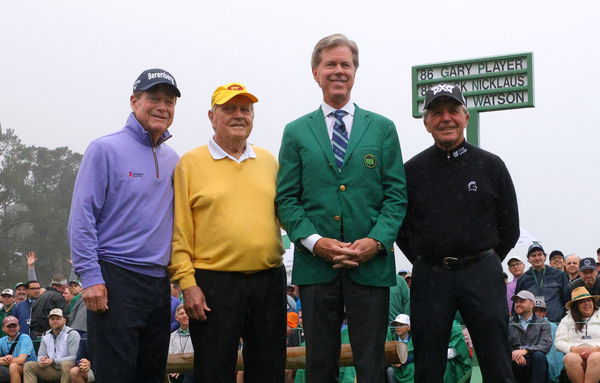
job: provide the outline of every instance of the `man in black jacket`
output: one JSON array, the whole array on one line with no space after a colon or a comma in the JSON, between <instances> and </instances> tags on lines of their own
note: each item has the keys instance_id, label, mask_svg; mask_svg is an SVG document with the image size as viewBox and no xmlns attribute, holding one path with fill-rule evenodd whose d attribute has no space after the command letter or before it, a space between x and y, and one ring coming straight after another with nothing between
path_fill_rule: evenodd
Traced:
<instances>
[{"instance_id":1,"label":"man in black jacket","mask_svg":"<svg viewBox=\"0 0 600 383\"><path fill-rule=\"evenodd\" d=\"M584 258L580 261L580 265L579 272L580 278L577 279L569 283L568 288L569 292L569 296L574 289L578 287L584 287L588 290L590 294L595 295L600 295L600 281L598 278L597 262L591 257Z\"/></svg>"},{"instance_id":2,"label":"man in black jacket","mask_svg":"<svg viewBox=\"0 0 600 383\"><path fill-rule=\"evenodd\" d=\"M31 313L30 333L32 339L40 336L46 331L50 329L48 318L49 313L52 309L59 308L64 312L66 312L67 304L62 295L66 288L67 280L62 274L55 274L52 278L51 284L41 296L32 304Z\"/></svg>"},{"instance_id":3,"label":"man in black jacket","mask_svg":"<svg viewBox=\"0 0 600 383\"><path fill-rule=\"evenodd\" d=\"M513 382L507 327L506 287L502 275L501 262L519 238L519 225L516 195L510 175L503 161L497 156L465 142L464 132L469 119L466 102L458 86L446 84L432 86L426 93L423 118L426 129L434 138L434 145L415 156L405 164L408 194L408 210L397 241L401 250L413 264L411 291L411 312L415 367L415 382L442 383L446 361L446 352L453 320L458 308L472 337L485 383Z\"/></svg>"},{"instance_id":4,"label":"man in black jacket","mask_svg":"<svg viewBox=\"0 0 600 383\"><path fill-rule=\"evenodd\" d=\"M512 363L513 373L517 382L545 383L546 379L546 373L548 365L546 355L550 351L552 344L551 326L548 322L536 316L533 312L535 298L533 294L526 290L522 290L511 298L515 304L515 314L511 319L508 330L509 334L509 339L512 350Z\"/></svg>"},{"instance_id":5,"label":"man in black jacket","mask_svg":"<svg viewBox=\"0 0 600 383\"><path fill-rule=\"evenodd\" d=\"M568 287L568 282L566 274L545 264L547 256L542 246L538 243L534 243L528 247L527 260L531 264L531 268L522 275L519 279L516 286L515 293L525 290L529 291L536 296L543 296L547 307L547 319L552 322L559 323L565 313L565 305L570 297Z\"/></svg>"}]
</instances>

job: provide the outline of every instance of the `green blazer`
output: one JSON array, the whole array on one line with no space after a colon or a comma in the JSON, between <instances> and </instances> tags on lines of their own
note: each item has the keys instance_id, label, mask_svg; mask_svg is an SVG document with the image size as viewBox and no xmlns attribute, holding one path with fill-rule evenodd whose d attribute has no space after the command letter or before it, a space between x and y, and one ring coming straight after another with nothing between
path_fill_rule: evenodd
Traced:
<instances>
[{"instance_id":1,"label":"green blazer","mask_svg":"<svg viewBox=\"0 0 600 383\"><path fill-rule=\"evenodd\" d=\"M321 108L288 124L285 128L279 154L279 167L276 202L279 218L295 248L292 284L305 284L327 283L336 279L341 270L332 269L332 264L320 257L314 255L300 244L300 240L314 234L349 242L366 237L380 241L387 250L360 266L349 270L349 275L355 283L373 286L390 286L395 284L395 265L393 251L393 244L406 212L407 201L406 182L400 146L395 125L388 118L356 107L343 169L339 172L335 163L332 147Z\"/></svg>"}]
</instances>

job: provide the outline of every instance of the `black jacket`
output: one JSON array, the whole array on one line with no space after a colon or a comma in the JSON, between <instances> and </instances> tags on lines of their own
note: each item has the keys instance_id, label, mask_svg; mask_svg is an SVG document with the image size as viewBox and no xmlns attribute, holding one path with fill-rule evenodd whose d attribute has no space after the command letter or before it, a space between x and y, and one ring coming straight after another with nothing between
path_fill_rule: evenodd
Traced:
<instances>
[{"instance_id":1,"label":"black jacket","mask_svg":"<svg viewBox=\"0 0 600 383\"><path fill-rule=\"evenodd\" d=\"M67 312L66 313L67 304L61 293L53 287L48 287L44 293L32 304L30 330L36 331L41 333L50 329L48 317L50 311L55 308L60 308L63 312L63 314L66 318Z\"/></svg>"},{"instance_id":2,"label":"black jacket","mask_svg":"<svg viewBox=\"0 0 600 383\"><path fill-rule=\"evenodd\" d=\"M584 285L584 283L583 279L579 278L574 280L568 284L569 296L571 296L571 293L575 288L580 287L584 287L588 290L591 295L600 295L600 277L595 279L596 280L594 284L591 289Z\"/></svg>"}]
</instances>

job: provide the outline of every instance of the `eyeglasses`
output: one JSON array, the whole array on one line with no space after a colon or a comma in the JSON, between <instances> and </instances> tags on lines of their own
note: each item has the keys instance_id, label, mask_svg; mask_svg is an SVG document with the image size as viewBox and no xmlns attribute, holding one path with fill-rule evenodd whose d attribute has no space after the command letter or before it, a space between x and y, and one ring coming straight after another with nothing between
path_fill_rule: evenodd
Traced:
<instances>
[{"instance_id":1,"label":"eyeglasses","mask_svg":"<svg viewBox=\"0 0 600 383\"><path fill-rule=\"evenodd\" d=\"M509 264L508 267L515 267L520 265L523 263L512 263L514 264Z\"/></svg>"}]
</instances>

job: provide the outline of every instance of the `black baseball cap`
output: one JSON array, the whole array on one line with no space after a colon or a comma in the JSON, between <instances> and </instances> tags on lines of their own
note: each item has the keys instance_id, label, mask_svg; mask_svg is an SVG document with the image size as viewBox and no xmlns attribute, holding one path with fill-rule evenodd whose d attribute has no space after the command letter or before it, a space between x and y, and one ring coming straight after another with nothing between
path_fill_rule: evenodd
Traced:
<instances>
[{"instance_id":1,"label":"black baseball cap","mask_svg":"<svg viewBox=\"0 0 600 383\"><path fill-rule=\"evenodd\" d=\"M565 258L563 252L559 250L553 250L549 255L549 259L551 260L556 257L560 257L564 259Z\"/></svg>"},{"instance_id":2,"label":"black baseball cap","mask_svg":"<svg viewBox=\"0 0 600 383\"><path fill-rule=\"evenodd\" d=\"M591 257L586 257L588 258L583 258L580 262L580 266L579 270L581 271L588 270L595 270L597 265L595 259Z\"/></svg>"},{"instance_id":3,"label":"black baseball cap","mask_svg":"<svg viewBox=\"0 0 600 383\"><path fill-rule=\"evenodd\" d=\"M533 244L529 246L527 253L528 258L529 256L533 251L538 250L542 251L544 254L545 256L545 252L542 246L538 243L533 243Z\"/></svg>"},{"instance_id":4,"label":"black baseball cap","mask_svg":"<svg viewBox=\"0 0 600 383\"><path fill-rule=\"evenodd\" d=\"M453 99L462 105L466 106L466 101L460 90L458 86L449 84L441 83L443 84L438 84L428 89L426 93L424 102L423 109L427 109L431 104L432 102L441 97L448 97Z\"/></svg>"},{"instance_id":5,"label":"black baseball cap","mask_svg":"<svg viewBox=\"0 0 600 383\"><path fill-rule=\"evenodd\" d=\"M168 72L162 69L155 68L146 70L140 74L136 80L133 85L133 93L141 91L146 91L155 86L159 84L166 84L171 85L174 89L178 98L182 96L177 86L175 78Z\"/></svg>"}]
</instances>

